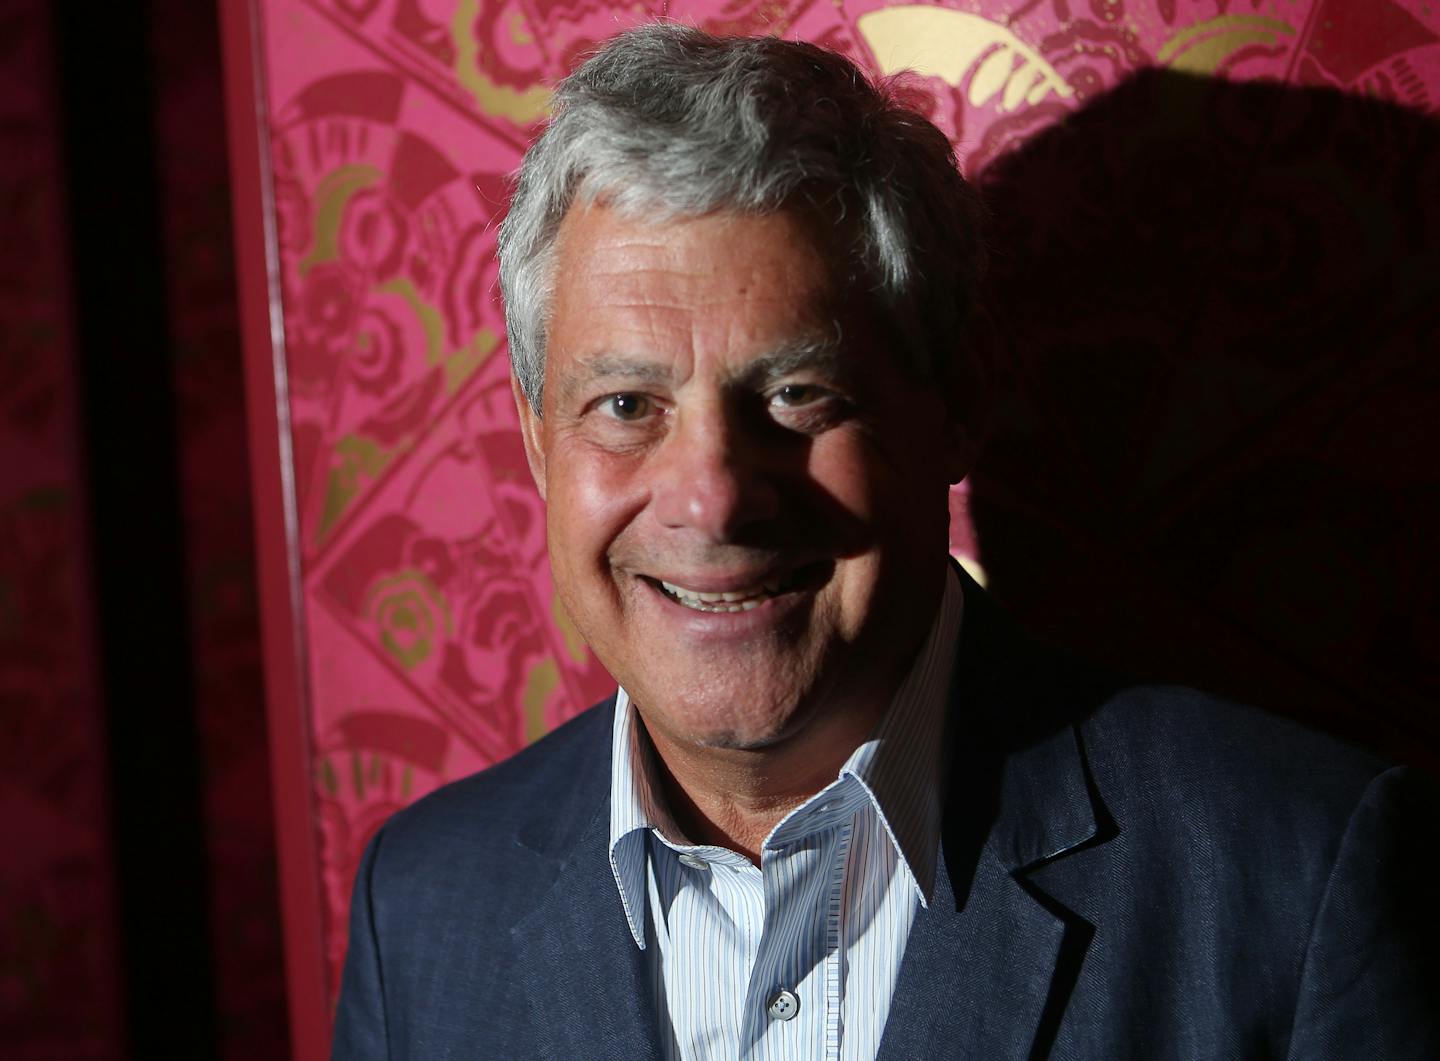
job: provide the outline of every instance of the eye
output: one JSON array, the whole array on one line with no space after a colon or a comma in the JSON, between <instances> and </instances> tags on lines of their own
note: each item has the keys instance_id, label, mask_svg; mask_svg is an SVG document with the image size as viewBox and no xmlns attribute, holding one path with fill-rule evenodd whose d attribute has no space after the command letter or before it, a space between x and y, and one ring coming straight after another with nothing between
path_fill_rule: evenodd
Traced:
<instances>
[{"instance_id":1,"label":"eye","mask_svg":"<svg viewBox=\"0 0 1440 1061\"><path fill-rule=\"evenodd\" d=\"M809 404L819 400L823 395L821 388L812 385L802 384L788 384L783 386L773 395L771 400L773 404L792 408Z\"/></svg>"},{"instance_id":2,"label":"eye","mask_svg":"<svg viewBox=\"0 0 1440 1061\"><path fill-rule=\"evenodd\" d=\"M601 401L599 407L614 419L627 422L636 421L642 419L653 411L653 404L650 399L642 395L631 393L621 393L608 396Z\"/></svg>"}]
</instances>

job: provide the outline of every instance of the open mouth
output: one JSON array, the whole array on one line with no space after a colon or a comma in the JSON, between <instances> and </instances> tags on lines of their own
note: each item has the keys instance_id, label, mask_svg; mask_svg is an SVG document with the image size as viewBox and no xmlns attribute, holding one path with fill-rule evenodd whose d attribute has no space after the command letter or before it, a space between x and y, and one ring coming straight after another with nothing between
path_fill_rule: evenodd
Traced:
<instances>
[{"instance_id":1,"label":"open mouth","mask_svg":"<svg viewBox=\"0 0 1440 1061\"><path fill-rule=\"evenodd\" d=\"M698 611L714 613L731 613L751 610L780 595L796 588L803 582L802 573L810 568L792 571L761 582L753 586L717 592L696 591L664 580L646 578L668 598L685 607Z\"/></svg>"}]
</instances>

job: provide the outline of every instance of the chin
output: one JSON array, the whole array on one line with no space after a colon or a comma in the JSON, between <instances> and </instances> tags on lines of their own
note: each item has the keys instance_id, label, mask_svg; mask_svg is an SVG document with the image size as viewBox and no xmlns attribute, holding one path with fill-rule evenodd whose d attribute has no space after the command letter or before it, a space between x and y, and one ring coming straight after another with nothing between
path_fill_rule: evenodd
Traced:
<instances>
[{"instance_id":1,"label":"chin","mask_svg":"<svg viewBox=\"0 0 1440 1061\"><path fill-rule=\"evenodd\" d=\"M695 680L693 673L686 689L677 683L649 681L626 686L652 733L658 728L668 741L698 749L733 750L762 750L782 742L796 731L799 718L796 696L759 696L754 686L743 683Z\"/></svg>"},{"instance_id":2,"label":"chin","mask_svg":"<svg viewBox=\"0 0 1440 1061\"><path fill-rule=\"evenodd\" d=\"M804 732L813 713L806 706L815 702L811 697L793 694L771 697L766 705L759 704L753 690L741 690L710 707L701 702L693 705L693 709L679 708L679 701L671 701L677 709L668 712L668 720L675 724L671 731L682 734L692 746L719 750L760 751L774 748ZM748 696L751 709L743 714L736 712L732 705L745 702Z\"/></svg>"},{"instance_id":3,"label":"chin","mask_svg":"<svg viewBox=\"0 0 1440 1061\"><path fill-rule=\"evenodd\" d=\"M762 751L770 748L784 740L784 734L772 732L757 733L748 730L735 729L731 730L711 732L693 735L691 742L694 746L714 750L741 751Z\"/></svg>"}]
</instances>

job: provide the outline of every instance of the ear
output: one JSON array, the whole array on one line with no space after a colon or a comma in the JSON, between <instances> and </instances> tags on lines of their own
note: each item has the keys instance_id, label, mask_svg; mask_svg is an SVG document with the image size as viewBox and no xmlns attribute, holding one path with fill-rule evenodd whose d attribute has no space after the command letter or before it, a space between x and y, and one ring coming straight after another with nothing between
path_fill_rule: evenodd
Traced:
<instances>
[{"instance_id":1,"label":"ear","mask_svg":"<svg viewBox=\"0 0 1440 1061\"><path fill-rule=\"evenodd\" d=\"M954 419L947 417L944 436L944 465L948 482L952 485L957 484L973 469L977 455L977 447L973 433L962 423Z\"/></svg>"},{"instance_id":2,"label":"ear","mask_svg":"<svg viewBox=\"0 0 1440 1061\"><path fill-rule=\"evenodd\" d=\"M530 473L542 500L546 498L546 463L544 445L542 416L533 409L513 370L510 377L512 393L519 417L520 427Z\"/></svg>"}]
</instances>

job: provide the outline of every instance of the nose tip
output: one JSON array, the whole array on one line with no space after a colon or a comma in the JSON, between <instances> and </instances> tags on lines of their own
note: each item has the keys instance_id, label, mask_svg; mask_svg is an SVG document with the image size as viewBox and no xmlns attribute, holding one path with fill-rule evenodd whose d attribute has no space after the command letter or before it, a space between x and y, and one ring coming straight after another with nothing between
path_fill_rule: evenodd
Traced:
<instances>
[{"instance_id":1,"label":"nose tip","mask_svg":"<svg viewBox=\"0 0 1440 1061\"><path fill-rule=\"evenodd\" d=\"M708 539L715 542L733 541L745 527L772 518L778 509L778 494L772 486L761 478L733 464L723 464L683 481L676 504L669 507L661 519L672 527L686 527L700 532Z\"/></svg>"},{"instance_id":2,"label":"nose tip","mask_svg":"<svg viewBox=\"0 0 1440 1061\"><path fill-rule=\"evenodd\" d=\"M779 512L780 494L768 464L764 445L743 435L732 423L713 423L702 425L681 423L664 442L663 464L655 483L653 501L658 519L668 528L693 530L712 542L731 542L748 526L771 519Z\"/></svg>"}]
</instances>

